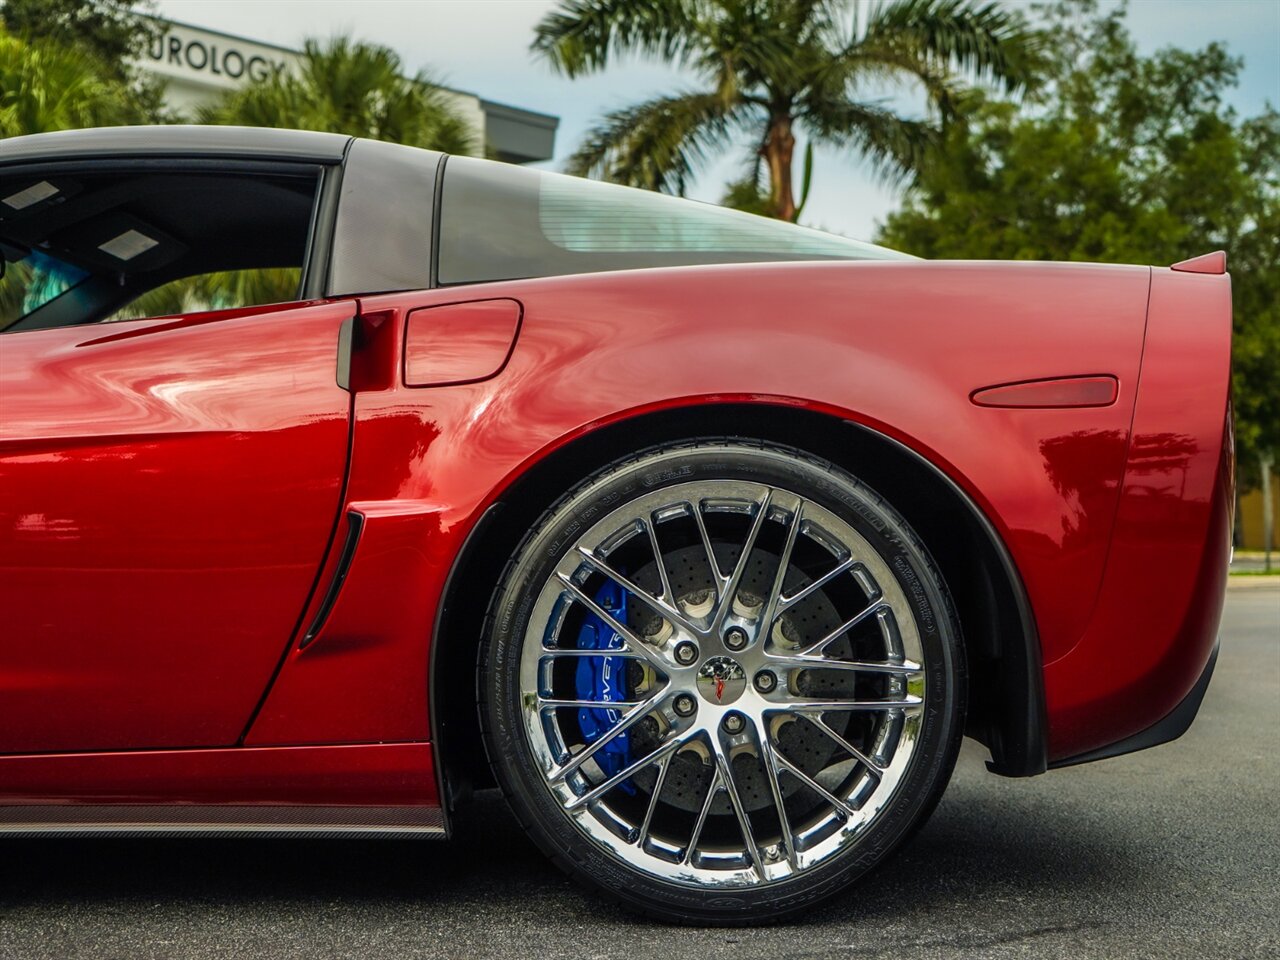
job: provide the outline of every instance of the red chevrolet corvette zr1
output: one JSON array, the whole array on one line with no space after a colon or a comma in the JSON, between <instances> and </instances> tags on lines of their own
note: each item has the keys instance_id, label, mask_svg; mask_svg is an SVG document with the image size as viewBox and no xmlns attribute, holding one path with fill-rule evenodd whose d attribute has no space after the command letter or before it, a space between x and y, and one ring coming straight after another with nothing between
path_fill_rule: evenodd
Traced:
<instances>
[{"instance_id":1,"label":"red chevrolet corvette zr1","mask_svg":"<svg viewBox=\"0 0 1280 960\"><path fill-rule=\"evenodd\" d=\"M173 126L45 134L0 144L0 833L444 834L471 787L498 784L535 842L596 892L665 919L717 923L764 921L802 908L870 870L926 819L948 781L962 734L985 744L993 772L1019 777L1168 742L1190 725L1212 672L1228 554L1234 468L1229 397L1230 287L1221 253L1169 267L931 261L711 206L474 159L319 133Z\"/></svg>"}]
</instances>

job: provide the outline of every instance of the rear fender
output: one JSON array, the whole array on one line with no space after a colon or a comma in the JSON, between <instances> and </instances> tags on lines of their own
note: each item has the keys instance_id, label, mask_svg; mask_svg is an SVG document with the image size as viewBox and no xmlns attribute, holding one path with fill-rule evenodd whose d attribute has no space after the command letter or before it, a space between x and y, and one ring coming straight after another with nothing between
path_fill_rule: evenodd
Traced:
<instances>
[{"instance_id":1,"label":"rear fender","mask_svg":"<svg viewBox=\"0 0 1280 960\"><path fill-rule=\"evenodd\" d=\"M361 314L382 317L369 356L380 358L354 397L355 437L346 504L410 501L429 506L433 521L423 526L423 580L411 588L398 578L379 602L406 588L434 606L441 597L449 567L478 518L536 464L582 437L635 416L707 405L773 404L849 421L905 446L950 479L990 522L1024 580L1046 660L1060 655L1078 641L1096 597L1113 519L1137 378L1148 288L1148 269L1083 265L868 262L666 269L474 285L465 292L475 300L508 298L524 305L518 341L504 367L488 380L422 388L406 387L401 376L408 314L459 300L457 288L362 299ZM251 731L249 742L312 742L330 727L307 706L350 697L355 642L347 659L327 655L321 638L288 658L262 712L282 722ZM360 695L371 711L360 730L379 739L419 739L427 735L427 639L421 633L369 645L405 651L395 666L395 698ZM980 387L1056 378L1114 376L1117 398L1110 404L1077 409L980 407L969 398ZM358 624L361 612L338 599L341 622ZM732 432L752 437L753 419L744 416ZM297 684L311 691L305 698L281 699ZM371 609L370 623L386 620ZM787 438L804 448L806 437Z\"/></svg>"},{"instance_id":2,"label":"rear fender","mask_svg":"<svg viewBox=\"0 0 1280 960\"><path fill-rule=\"evenodd\" d=\"M1204 673L1215 646L1229 562L1233 490L1232 443L1229 419L1231 316L1230 278L1217 273L1154 271L1140 384L1111 549L1097 606L1080 643L1045 667L1046 698L1052 719L1050 765L1059 765L1140 733L1175 711Z\"/></svg>"}]
</instances>

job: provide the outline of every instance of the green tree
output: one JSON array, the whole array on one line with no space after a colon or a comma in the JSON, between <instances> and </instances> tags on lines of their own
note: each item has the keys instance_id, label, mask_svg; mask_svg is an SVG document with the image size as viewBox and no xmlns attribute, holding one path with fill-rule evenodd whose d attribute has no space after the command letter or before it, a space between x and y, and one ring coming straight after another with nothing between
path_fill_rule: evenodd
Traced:
<instances>
[{"instance_id":1,"label":"green tree","mask_svg":"<svg viewBox=\"0 0 1280 960\"><path fill-rule=\"evenodd\" d=\"M661 97L606 115L569 161L570 172L677 194L708 153L746 135L755 146L753 173L730 193L741 205L758 205L775 217L794 221L801 206L794 194L793 165L797 136L859 150L888 178L914 173L938 129L931 122L900 116L877 99L872 92L905 80L922 89L930 109L945 119L963 89L954 71L1016 91L1033 82L1040 41L1006 5L959 0L894 0L865 7L847 0L565 0L538 25L532 48L570 78L604 69L613 58L629 53L658 57L690 69L701 84L696 89ZM761 178L768 184L756 198L750 188Z\"/></svg>"},{"instance_id":2,"label":"green tree","mask_svg":"<svg viewBox=\"0 0 1280 960\"><path fill-rule=\"evenodd\" d=\"M309 39L305 44L301 61L296 71L285 70L262 82L240 88L201 115L204 122L296 128L336 132L456 153L474 153L477 148L468 126L449 100L449 94L431 82L422 72L411 78L403 77L400 58L388 48L339 37L322 44Z\"/></svg>"},{"instance_id":3,"label":"green tree","mask_svg":"<svg viewBox=\"0 0 1280 960\"><path fill-rule=\"evenodd\" d=\"M889 216L879 239L886 244L930 258L1083 260L1167 264L1217 248L1226 249L1233 277L1234 331L1233 385L1241 475L1246 487L1266 480L1280 448L1280 115L1269 105L1259 116L1243 120L1222 102L1225 93L1236 81L1241 64L1216 43L1195 52L1171 48L1140 57L1127 28L1123 6L1101 15L1094 0L1077 0L1040 8L1058 39L1049 82L1023 106L973 93L959 106L964 122L951 124L932 161L924 167L900 210Z\"/></svg>"},{"instance_id":4,"label":"green tree","mask_svg":"<svg viewBox=\"0 0 1280 960\"><path fill-rule=\"evenodd\" d=\"M147 76L137 69L136 61L161 30L160 24L149 15L155 5L149 0L4 0L0 7L0 20L10 34L40 46L72 51L94 62L94 73L105 79L128 87L126 122L161 122L174 119L163 108L163 81Z\"/></svg>"},{"instance_id":5,"label":"green tree","mask_svg":"<svg viewBox=\"0 0 1280 960\"><path fill-rule=\"evenodd\" d=\"M11 137L65 129L126 123L135 117L126 85L101 73L96 58L80 49L24 39L0 31L0 137Z\"/></svg>"},{"instance_id":6,"label":"green tree","mask_svg":"<svg viewBox=\"0 0 1280 960\"><path fill-rule=\"evenodd\" d=\"M159 32L159 27L148 15L154 4L129 0L5 0L0 7L0 19L10 33L31 40L47 41L65 47L76 47L94 56L119 81L130 79L129 62L140 55Z\"/></svg>"},{"instance_id":7,"label":"green tree","mask_svg":"<svg viewBox=\"0 0 1280 960\"><path fill-rule=\"evenodd\" d=\"M1237 416L1237 443L1245 482L1262 486L1266 568L1270 571L1277 519L1272 515L1272 473L1280 448L1280 114L1269 108L1263 115L1242 124L1239 137L1242 146L1243 172L1255 188L1240 191L1237 216L1248 228L1240 231L1231 250L1236 327L1233 348L1233 390Z\"/></svg>"}]
</instances>

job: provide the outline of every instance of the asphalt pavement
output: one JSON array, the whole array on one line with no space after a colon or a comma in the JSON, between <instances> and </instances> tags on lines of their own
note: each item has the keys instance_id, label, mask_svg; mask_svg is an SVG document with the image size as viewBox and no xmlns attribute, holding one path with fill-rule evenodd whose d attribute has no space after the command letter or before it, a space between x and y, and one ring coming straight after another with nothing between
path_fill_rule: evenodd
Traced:
<instances>
[{"instance_id":1,"label":"asphalt pavement","mask_svg":"<svg viewBox=\"0 0 1280 960\"><path fill-rule=\"evenodd\" d=\"M0 841L0 958L383 957L609 958L677 960L682 957L787 960L842 958L1231 958L1280 957L1280 579L1236 578L1228 598L1221 657L1198 720L1182 740L1147 752L1018 782L985 774L981 750L967 745L951 787L930 823L885 869L799 922L755 930L679 929L646 923L592 899L544 861L521 835L497 796L484 795L467 812L452 841L118 840Z\"/></svg>"}]
</instances>

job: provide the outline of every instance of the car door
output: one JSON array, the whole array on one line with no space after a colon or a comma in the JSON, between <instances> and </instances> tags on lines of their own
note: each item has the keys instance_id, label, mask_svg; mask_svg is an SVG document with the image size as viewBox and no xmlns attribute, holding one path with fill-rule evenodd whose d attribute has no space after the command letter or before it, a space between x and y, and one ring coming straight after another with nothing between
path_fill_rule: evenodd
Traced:
<instances>
[{"instance_id":1,"label":"car door","mask_svg":"<svg viewBox=\"0 0 1280 960\"><path fill-rule=\"evenodd\" d=\"M336 521L349 451L350 396L335 379L340 327L356 311L353 300L334 300L0 334L0 754L229 745L238 741L272 678L307 601Z\"/></svg>"}]
</instances>

